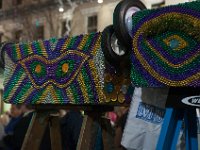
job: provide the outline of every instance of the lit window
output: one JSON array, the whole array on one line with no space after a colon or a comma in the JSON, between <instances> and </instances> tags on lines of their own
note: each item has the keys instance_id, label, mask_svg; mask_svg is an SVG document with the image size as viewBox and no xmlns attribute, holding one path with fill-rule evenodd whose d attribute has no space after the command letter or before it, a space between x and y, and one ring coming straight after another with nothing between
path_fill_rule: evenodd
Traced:
<instances>
[{"instance_id":1,"label":"lit window","mask_svg":"<svg viewBox=\"0 0 200 150\"><path fill-rule=\"evenodd\" d=\"M88 19L88 23L87 30L88 28L88 33L97 32L97 15L93 15L95 16L89 16Z\"/></svg>"}]
</instances>

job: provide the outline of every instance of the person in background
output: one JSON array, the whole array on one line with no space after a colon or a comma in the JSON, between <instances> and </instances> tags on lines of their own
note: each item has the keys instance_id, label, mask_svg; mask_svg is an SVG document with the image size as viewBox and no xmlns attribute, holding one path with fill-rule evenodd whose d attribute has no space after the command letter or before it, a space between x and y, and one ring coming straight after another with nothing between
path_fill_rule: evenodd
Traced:
<instances>
[{"instance_id":1,"label":"person in background","mask_svg":"<svg viewBox=\"0 0 200 150\"><path fill-rule=\"evenodd\" d=\"M31 107L26 105L22 105L21 108L21 110L23 114L21 118L16 124L13 130L13 133L5 136L6 137L3 137L1 145L5 150L9 149L10 150L20 150L22 146L24 138L25 138L25 135L29 126L33 113L33 109L31 109ZM0 148L2 148L1 146Z\"/></svg>"},{"instance_id":2,"label":"person in background","mask_svg":"<svg viewBox=\"0 0 200 150\"><path fill-rule=\"evenodd\" d=\"M2 123L4 127L9 123L12 117L11 116L10 111L6 111L5 113L1 114L0 119L1 124Z\"/></svg>"},{"instance_id":3,"label":"person in background","mask_svg":"<svg viewBox=\"0 0 200 150\"><path fill-rule=\"evenodd\" d=\"M11 106L10 113L11 118L7 125L5 127L5 134L12 134L13 132L13 130L15 126L19 121L22 117L23 112L22 111L22 105L16 105L12 104Z\"/></svg>"},{"instance_id":4,"label":"person in background","mask_svg":"<svg viewBox=\"0 0 200 150\"><path fill-rule=\"evenodd\" d=\"M5 135L5 126L7 126L11 119L12 118L9 111L7 111L1 115L0 118L0 140L2 140L2 139Z\"/></svg>"},{"instance_id":5,"label":"person in background","mask_svg":"<svg viewBox=\"0 0 200 150\"><path fill-rule=\"evenodd\" d=\"M76 111L70 110L65 114L65 116L61 118L61 133L63 149L66 150L75 150L77 145L78 140L81 128L83 119L83 117L80 111Z\"/></svg>"}]
</instances>

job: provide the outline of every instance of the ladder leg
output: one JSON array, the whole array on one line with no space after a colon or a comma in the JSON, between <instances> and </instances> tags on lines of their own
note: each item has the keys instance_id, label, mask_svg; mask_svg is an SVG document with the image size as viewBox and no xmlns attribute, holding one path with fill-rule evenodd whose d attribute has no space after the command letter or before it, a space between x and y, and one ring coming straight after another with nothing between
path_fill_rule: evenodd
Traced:
<instances>
[{"instance_id":1,"label":"ladder leg","mask_svg":"<svg viewBox=\"0 0 200 150\"><path fill-rule=\"evenodd\" d=\"M183 123L184 111L180 109L178 113L178 115L176 119L178 119L176 121L176 125L174 127L174 136L172 138L172 143L170 149L175 150L178 142L178 140L181 130Z\"/></svg>"},{"instance_id":2,"label":"ladder leg","mask_svg":"<svg viewBox=\"0 0 200 150\"><path fill-rule=\"evenodd\" d=\"M59 116L57 115L51 115L50 117L50 121L49 125L50 129L51 145L51 149L54 150L62 150L61 136L60 127L60 123Z\"/></svg>"},{"instance_id":3,"label":"ladder leg","mask_svg":"<svg viewBox=\"0 0 200 150\"><path fill-rule=\"evenodd\" d=\"M110 123L110 120L106 118L102 118L101 120L101 124L100 122L102 128L103 144L104 148L103 146L103 150L111 150L115 148L114 145L114 131Z\"/></svg>"},{"instance_id":4,"label":"ladder leg","mask_svg":"<svg viewBox=\"0 0 200 150\"><path fill-rule=\"evenodd\" d=\"M158 142L156 150L163 150L176 149L176 145L179 135L182 123L182 121L184 114L183 110L180 109L166 108L166 111L162 127Z\"/></svg>"},{"instance_id":5,"label":"ladder leg","mask_svg":"<svg viewBox=\"0 0 200 150\"><path fill-rule=\"evenodd\" d=\"M88 113L86 114L88 115L84 115L84 117L80 133L79 138L77 145L77 150L90 150L94 149L95 142L96 140L96 136L98 132L99 127L100 127L98 123L100 121L98 121L101 117L101 113L97 112L90 112Z\"/></svg>"},{"instance_id":6,"label":"ladder leg","mask_svg":"<svg viewBox=\"0 0 200 150\"><path fill-rule=\"evenodd\" d=\"M22 146L22 150L38 150L40 146L40 144L42 140L44 133L48 123L48 114L43 111L36 111L33 116L27 132L25 136L25 138Z\"/></svg>"},{"instance_id":7,"label":"ladder leg","mask_svg":"<svg viewBox=\"0 0 200 150\"><path fill-rule=\"evenodd\" d=\"M197 150L198 148L197 132L197 123L196 112L195 108L191 108L193 109L187 109L185 113L185 127L186 143L186 149L189 150Z\"/></svg>"}]
</instances>

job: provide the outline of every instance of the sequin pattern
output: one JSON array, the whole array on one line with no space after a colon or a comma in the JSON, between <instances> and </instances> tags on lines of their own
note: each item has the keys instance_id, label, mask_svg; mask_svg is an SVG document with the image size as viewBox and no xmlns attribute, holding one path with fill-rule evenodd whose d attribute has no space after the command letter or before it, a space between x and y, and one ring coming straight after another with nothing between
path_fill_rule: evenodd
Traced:
<instances>
[{"instance_id":1,"label":"sequin pattern","mask_svg":"<svg viewBox=\"0 0 200 150\"><path fill-rule=\"evenodd\" d=\"M195 87L200 86L200 37L199 33L200 25L200 1L195 1L197 2L193 2L160 8L155 10L146 10L136 13L133 17L133 22L132 35L133 39L131 57L131 79L134 86L145 87L152 87L173 86L178 87L187 86L191 86Z\"/></svg>"},{"instance_id":2,"label":"sequin pattern","mask_svg":"<svg viewBox=\"0 0 200 150\"><path fill-rule=\"evenodd\" d=\"M102 53L100 49L101 33L95 33L93 34L76 36L74 37L68 37L59 39L53 38L49 40L41 41L36 41L28 43L10 44L6 46L5 67L4 94L3 98L5 102L16 104L22 103L31 104L99 104L105 102L105 97L103 91L103 83L104 62Z\"/></svg>"}]
</instances>

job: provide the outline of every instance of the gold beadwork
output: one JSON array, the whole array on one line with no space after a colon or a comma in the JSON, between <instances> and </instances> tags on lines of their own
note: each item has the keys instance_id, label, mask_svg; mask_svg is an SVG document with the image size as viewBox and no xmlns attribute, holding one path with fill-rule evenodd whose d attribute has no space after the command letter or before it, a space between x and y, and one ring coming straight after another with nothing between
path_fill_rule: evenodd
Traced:
<instances>
[{"instance_id":1,"label":"gold beadwork","mask_svg":"<svg viewBox=\"0 0 200 150\"><path fill-rule=\"evenodd\" d=\"M199 58L200 53L193 55L191 57L184 61L178 64L174 64L170 62L163 56L159 53L158 52L148 41L145 41L145 42L152 51L164 62L169 66L175 68L179 68L190 63L196 59L198 56Z\"/></svg>"},{"instance_id":2,"label":"gold beadwork","mask_svg":"<svg viewBox=\"0 0 200 150\"><path fill-rule=\"evenodd\" d=\"M125 102L125 98L124 94L120 92L118 95L118 102L123 103Z\"/></svg>"},{"instance_id":3,"label":"gold beadwork","mask_svg":"<svg viewBox=\"0 0 200 150\"><path fill-rule=\"evenodd\" d=\"M170 46L170 41L174 39L178 40L180 42L177 48L173 49L176 50L180 50L186 47L187 46L187 42L180 37L181 36L175 35L173 35L163 40L167 46Z\"/></svg>"},{"instance_id":4,"label":"gold beadwork","mask_svg":"<svg viewBox=\"0 0 200 150\"><path fill-rule=\"evenodd\" d=\"M99 48L101 47L100 43L101 43L102 34L101 32L98 36L98 38L92 51L91 54L94 56Z\"/></svg>"},{"instance_id":5,"label":"gold beadwork","mask_svg":"<svg viewBox=\"0 0 200 150\"><path fill-rule=\"evenodd\" d=\"M16 44L16 48L17 58L19 59L23 58L21 56L20 50L20 48L19 44Z\"/></svg>"},{"instance_id":6,"label":"gold beadwork","mask_svg":"<svg viewBox=\"0 0 200 150\"><path fill-rule=\"evenodd\" d=\"M132 45L134 54L141 64L145 69L150 74L157 80L169 86L183 86L187 85L192 82L200 78L200 72L198 72L195 74L185 79L178 81L174 81L169 79L162 76L154 70L140 53L138 49L138 42L139 36L143 33L149 32L147 34L151 32L153 32L149 29L156 24L165 17L169 17L173 16L174 18L178 19L182 17L186 17L184 18L187 19L188 22L192 22L196 27L200 27L200 21L198 18L194 17L192 17L186 14L176 13L172 12L172 13L161 15L147 22L141 26L140 27L137 31L134 36ZM192 36L192 33L188 33L188 34ZM186 60L184 63L188 63Z\"/></svg>"},{"instance_id":7,"label":"gold beadwork","mask_svg":"<svg viewBox=\"0 0 200 150\"><path fill-rule=\"evenodd\" d=\"M105 73L105 80L106 82L110 82L112 80L112 76L108 73Z\"/></svg>"},{"instance_id":8,"label":"gold beadwork","mask_svg":"<svg viewBox=\"0 0 200 150\"><path fill-rule=\"evenodd\" d=\"M83 93L84 101L85 103L89 103L89 98L87 90L86 91L87 87L86 86L81 72L80 72L77 77L79 85L80 85L81 91Z\"/></svg>"},{"instance_id":9,"label":"gold beadwork","mask_svg":"<svg viewBox=\"0 0 200 150\"><path fill-rule=\"evenodd\" d=\"M82 40L78 46L78 49L81 50L82 50L86 43L89 37L89 35L85 35Z\"/></svg>"},{"instance_id":10,"label":"gold beadwork","mask_svg":"<svg viewBox=\"0 0 200 150\"><path fill-rule=\"evenodd\" d=\"M25 71L32 83L36 89L40 89L44 87L50 83L53 83L60 88L63 88L68 86L75 78L79 72L86 60L87 61L89 57L89 56L85 54L80 52L81 51L69 50L68 50L59 57L55 59L51 60L47 60L47 59L39 55L33 55L18 62L20 63L25 70ZM77 70L73 75L69 81L64 84L59 84L52 79L49 80L42 85L38 86L34 81L25 64L26 61L30 61L32 59L36 58L40 60L46 64L52 64L62 59L64 59L62 58L68 54L76 54L82 57L83 59L80 65L77 69Z\"/></svg>"}]
</instances>

